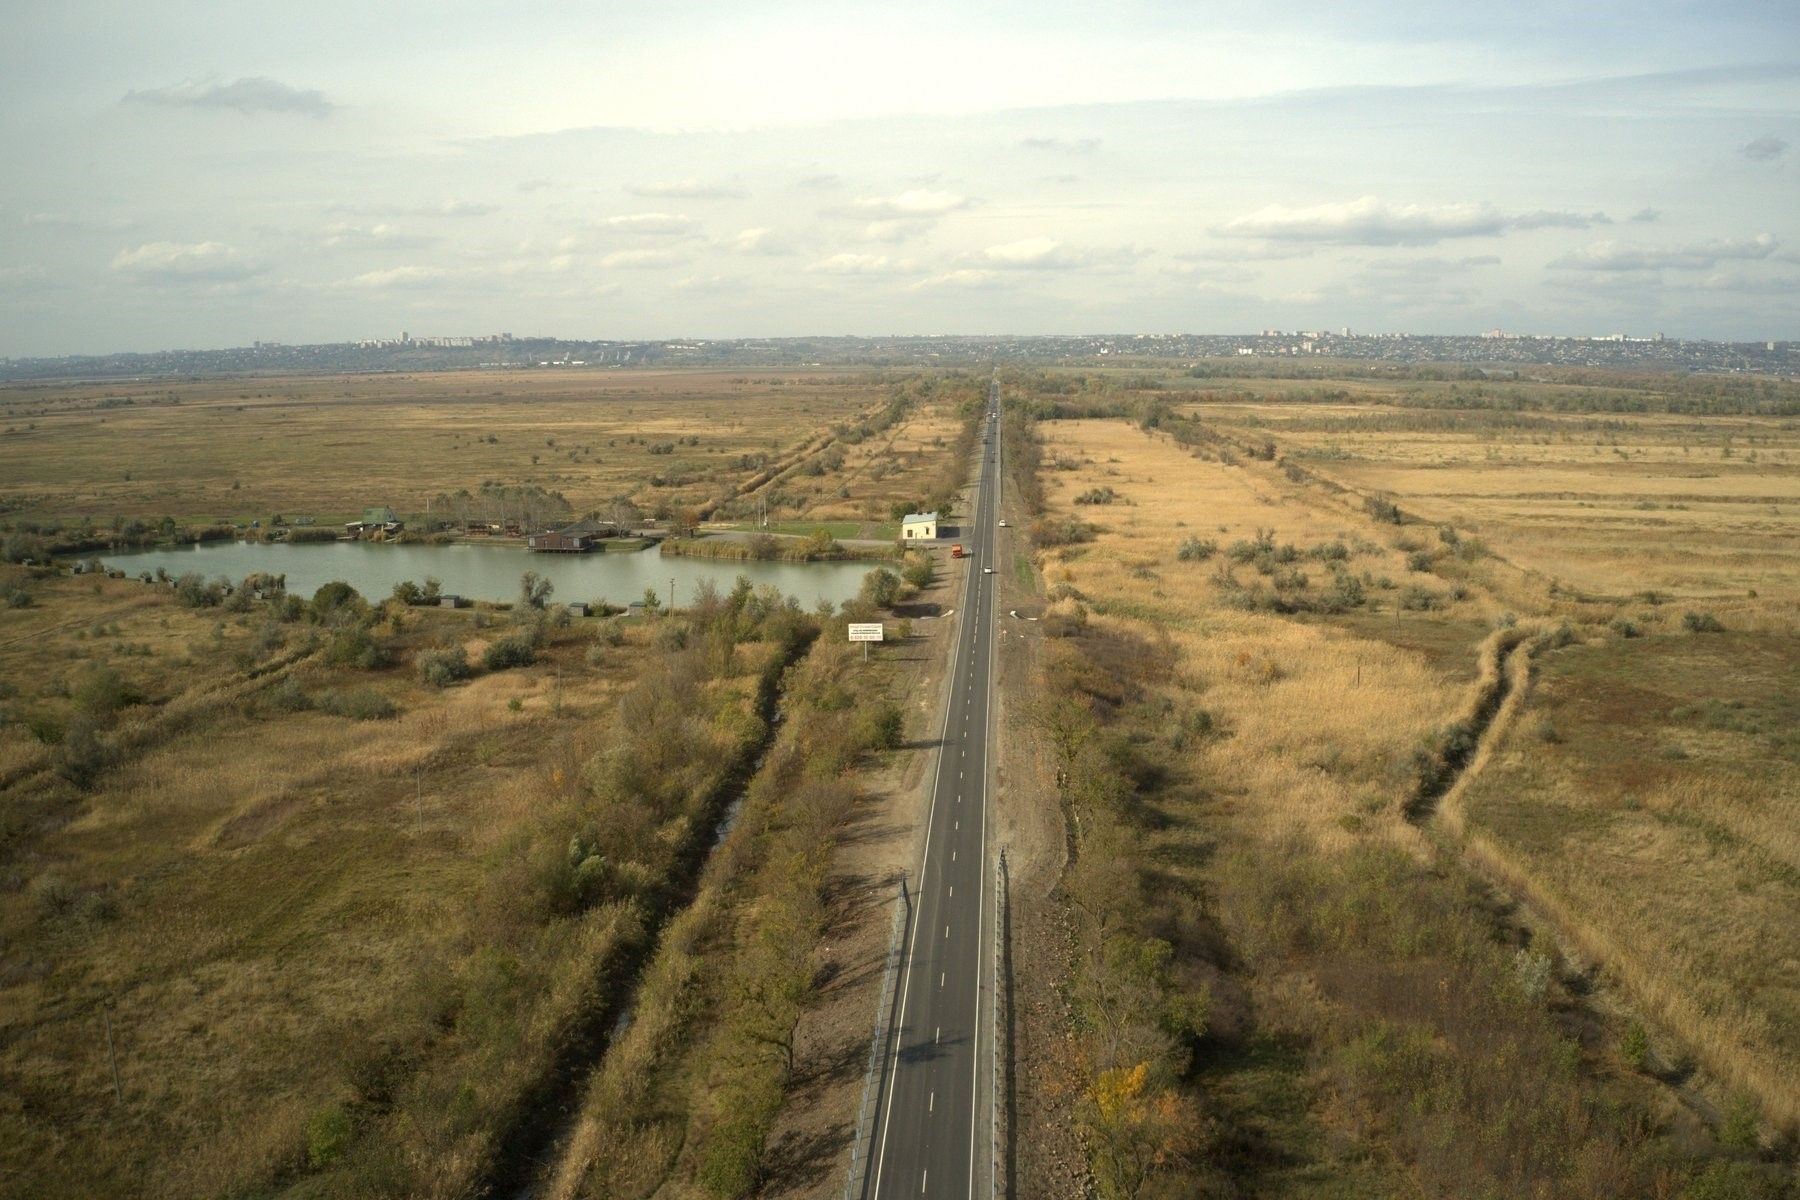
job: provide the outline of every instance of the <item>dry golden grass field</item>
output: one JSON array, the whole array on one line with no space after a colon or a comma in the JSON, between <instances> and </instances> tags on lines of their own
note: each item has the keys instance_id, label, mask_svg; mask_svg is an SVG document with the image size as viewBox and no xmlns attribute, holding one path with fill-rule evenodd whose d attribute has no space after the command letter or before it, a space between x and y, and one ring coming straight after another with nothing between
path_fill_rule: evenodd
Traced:
<instances>
[{"instance_id":1,"label":"dry golden grass field","mask_svg":"<svg viewBox=\"0 0 1800 1200\"><path fill-rule=\"evenodd\" d=\"M1800 419L1772 417L1639 414L1488 413L1397 408L1376 403L1356 405L1207 403L1190 409L1218 427L1248 439L1271 438L1285 458L1364 493L1391 494L1406 512L1473 531L1521 567L1585 592L1618 598L1653 590L1681 599L1745 599L1753 590L1778 612L1800 603Z\"/></svg>"},{"instance_id":2,"label":"dry golden grass field","mask_svg":"<svg viewBox=\"0 0 1800 1200\"><path fill-rule=\"evenodd\" d=\"M1726 1088L1748 1088L1784 1126L1800 1125L1800 758L1800 420L1778 417L1647 414L1472 413L1365 406L1207 404L1195 407L1204 419L1245 440L1272 438L1285 458L1361 494L1382 494L1422 521L1451 523L1497 555L1474 572L1489 593L1528 616L1535 610L1576 618L1581 644L1541 657L1541 678L1486 771L1471 781L1463 806L1480 859L1552 913L1584 953L1623 977L1647 1024L1671 1036L1670 1061L1698 1056ZM1691 630L1688 613L1716 618L1723 631Z\"/></svg>"},{"instance_id":3,"label":"dry golden grass field","mask_svg":"<svg viewBox=\"0 0 1800 1200\"><path fill-rule=\"evenodd\" d=\"M648 509L700 503L828 431L883 406L892 384L867 372L564 371L257 378L16 386L0 389L0 498L14 520L131 517L246 521L278 514L340 521L378 504L405 514L424 512L428 498L491 482L563 493L579 514L626 494Z\"/></svg>"},{"instance_id":4,"label":"dry golden grass field","mask_svg":"<svg viewBox=\"0 0 1800 1200\"><path fill-rule=\"evenodd\" d=\"M544 837L556 862L569 835L556 833L589 759L621 721L620 696L669 662L649 626L626 626L617 645L595 636L600 623L548 624L534 665L483 671L455 687L426 687L412 667L418 650L460 643L474 654L515 627L506 613L387 608L371 627L391 666L328 665L330 628L272 621L265 609L183 608L170 592L130 581L34 576L6 567L5 587L26 587L31 605L10 611L0 646L4 699L0 926L0 1194L45 1197L267 1195L337 1161L353 1129L385 1120L392 1154L431 1158L385 1164L386 1183L364 1156L353 1179L372 1190L458 1179L467 1123L497 1120L493 1098L537 1066L580 996L567 989L630 931L627 909L612 904L536 926L523 854ZM747 645L711 690L727 708L746 703L767 648ZM95 772L77 777L82 720L97 719L106 757Z\"/></svg>"},{"instance_id":5,"label":"dry golden grass field","mask_svg":"<svg viewBox=\"0 0 1800 1200\"><path fill-rule=\"evenodd\" d=\"M1226 1027L1261 1029L1245 1043L1227 1037L1199 1069L1203 1100L1217 1120L1254 1127L1262 1145L1226 1148L1235 1181L1258 1195L1390 1195L1457 1175L1429 1147L1462 1119L1481 1129L1472 1096L1541 1050L1545 1092L1592 1111L1653 1113L1634 1133L1591 1120L1519 1142L1567 1147L1554 1195L1609 1195L1662 1136L1693 1139L1699 1111L1730 1145L1800 1125L1800 808L1800 640L1800 423L1788 418L1485 412L1381 405L1372 385L1344 384L1362 403L1279 400L1297 381L1258 381L1260 393L1177 406L1222 438L1188 443L1122 418L1041 421L1047 613L1095 638L1146 645L1171 671L1149 703L1165 715L1139 729L1212 731L1176 738L1177 764L1145 827L1144 869L1163 895L1199 896L1251 970L1245 1019L1229 983L1212 989ZM1548 938L1570 991L1553 986L1545 1012L1579 1050L1573 1075L1522 1015L1512 1048L1469 1049L1461 1101L1444 1101L1438 1134L1381 1115L1365 1072L1402 1078L1405 1059L1374 1068L1362 1039L1422 1022L1449 1064L1466 1049L1453 984L1430 996L1432 925L1479 924L1483 903L1446 891L1378 968L1365 939L1404 910L1403 889L1360 901L1373 851L1384 844L1425 862L1445 851L1530 906L1519 919ZM1496 680L1494 630L1553 631L1536 655L1536 683L1505 707L1440 814L1409 809L1423 761L1473 712L1478 680ZM1316 919L1341 948L1332 963L1291 926ZM1363 504L1372 495L1397 504L1405 523L1375 518ZM1593 977L1607 985L1591 1002L1579 999ZM1489 1129L1493 1146L1515 1135L1502 1124ZM1305 918L1306 888L1326 910Z\"/></svg>"}]
</instances>

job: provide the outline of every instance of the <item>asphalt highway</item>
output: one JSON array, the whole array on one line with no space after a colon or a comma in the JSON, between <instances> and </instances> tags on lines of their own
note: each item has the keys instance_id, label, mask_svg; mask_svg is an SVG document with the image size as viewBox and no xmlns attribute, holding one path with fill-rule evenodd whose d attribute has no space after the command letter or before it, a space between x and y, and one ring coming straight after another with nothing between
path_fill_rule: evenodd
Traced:
<instances>
[{"instance_id":1,"label":"asphalt highway","mask_svg":"<svg viewBox=\"0 0 1800 1200\"><path fill-rule=\"evenodd\" d=\"M987 419L974 510L961 534L967 572L936 766L922 863L914 876L914 907L897 988L897 1017L889 1045L864 1195L877 1198L968 1197L987 1193L991 1179L990 1108L992 1096L990 1031L994 917L987 835L989 718L993 676L998 488L998 416ZM990 385L989 412L998 414L998 383Z\"/></svg>"}]
</instances>

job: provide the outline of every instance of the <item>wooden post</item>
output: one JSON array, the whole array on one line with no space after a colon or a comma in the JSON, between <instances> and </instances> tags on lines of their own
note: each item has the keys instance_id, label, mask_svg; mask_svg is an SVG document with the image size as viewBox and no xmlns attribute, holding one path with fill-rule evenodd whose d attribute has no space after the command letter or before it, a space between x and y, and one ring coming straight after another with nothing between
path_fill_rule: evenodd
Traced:
<instances>
[{"instance_id":1,"label":"wooden post","mask_svg":"<svg viewBox=\"0 0 1800 1200\"><path fill-rule=\"evenodd\" d=\"M108 1005L103 1005L102 1011L109 1065L115 1096L116 1105L123 1106L122 1090Z\"/></svg>"}]
</instances>

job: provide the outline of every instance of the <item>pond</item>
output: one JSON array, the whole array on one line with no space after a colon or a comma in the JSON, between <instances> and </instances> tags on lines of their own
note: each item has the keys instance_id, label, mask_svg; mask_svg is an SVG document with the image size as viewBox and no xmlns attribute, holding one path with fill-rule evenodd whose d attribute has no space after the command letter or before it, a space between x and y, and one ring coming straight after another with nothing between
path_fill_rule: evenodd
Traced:
<instances>
[{"instance_id":1,"label":"pond","mask_svg":"<svg viewBox=\"0 0 1800 1200\"><path fill-rule=\"evenodd\" d=\"M195 572L209 579L224 575L234 583L253 573L285 575L290 593L308 598L324 583L342 579L371 601L387 598L397 583L408 580L422 584L428 575L441 581L443 593L479 600L509 601L517 597L521 573L531 569L554 583L553 601L624 604L641 599L651 586L666 605L673 582L677 607L691 602L701 581L711 579L721 593L728 591L741 573L758 586L770 584L810 608L822 599L838 604L855 597L865 576L876 564L868 562L754 562L663 556L654 549L581 555L532 553L517 545L419 545L342 541L305 544L230 542L118 552L99 556L102 563L133 576L163 568L171 577Z\"/></svg>"}]
</instances>

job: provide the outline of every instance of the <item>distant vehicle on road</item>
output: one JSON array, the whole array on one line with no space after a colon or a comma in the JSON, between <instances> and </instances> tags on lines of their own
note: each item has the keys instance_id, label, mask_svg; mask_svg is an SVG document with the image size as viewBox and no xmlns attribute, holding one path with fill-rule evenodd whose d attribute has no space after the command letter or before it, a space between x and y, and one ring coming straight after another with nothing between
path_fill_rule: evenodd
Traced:
<instances>
[{"instance_id":1,"label":"distant vehicle on road","mask_svg":"<svg viewBox=\"0 0 1800 1200\"><path fill-rule=\"evenodd\" d=\"M1001 519L998 523L999 527L1003 528L1007 527L1007 520Z\"/></svg>"},{"instance_id":2,"label":"distant vehicle on road","mask_svg":"<svg viewBox=\"0 0 1800 1200\"><path fill-rule=\"evenodd\" d=\"M985 574L989 574L993 573L993 568L990 566L984 566L983 570Z\"/></svg>"},{"instance_id":3,"label":"distant vehicle on road","mask_svg":"<svg viewBox=\"0 0 1800 1200\"><path fill-rule=\"evenodd\" d=\"M962 544L953 544L951 548L951 557L959 559L965 556Z\"/></svg>"}]
</instances>

